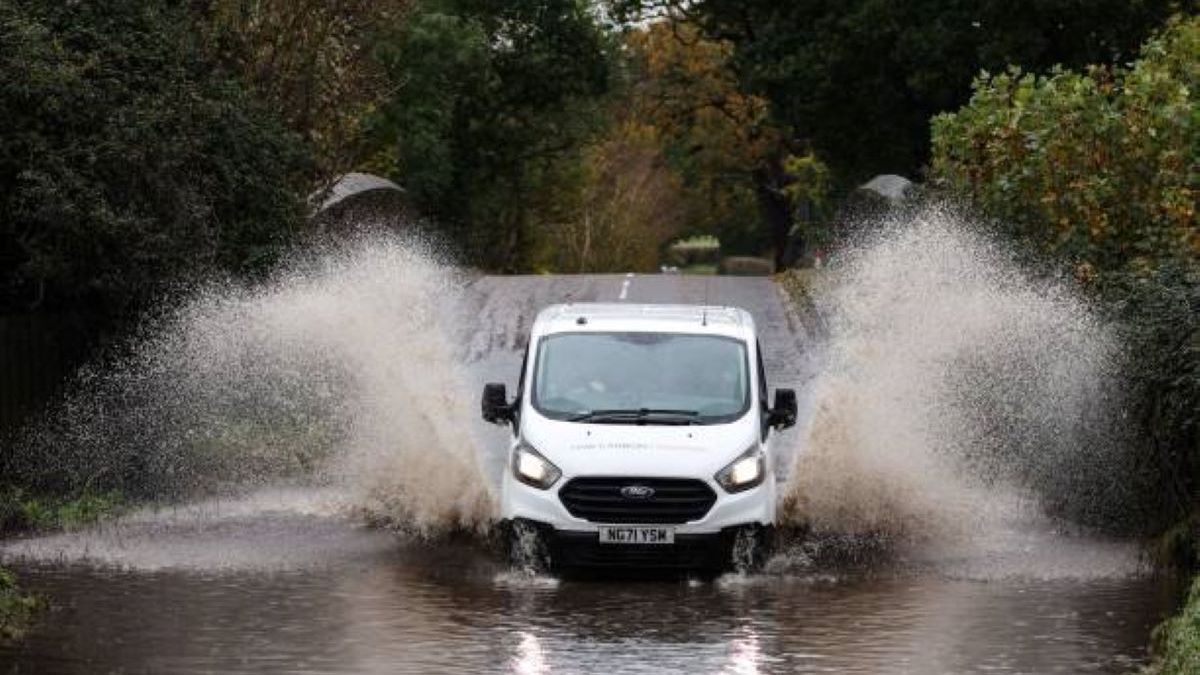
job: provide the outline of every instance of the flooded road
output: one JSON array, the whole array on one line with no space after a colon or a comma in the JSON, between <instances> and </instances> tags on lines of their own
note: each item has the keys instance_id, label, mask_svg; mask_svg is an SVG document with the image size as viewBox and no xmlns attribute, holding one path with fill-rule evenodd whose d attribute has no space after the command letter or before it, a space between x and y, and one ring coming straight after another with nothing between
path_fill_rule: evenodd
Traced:
<instances>
[{"instance_id":1,"label":"flooded road","mask_svg":"<svg viewBox=\"0 0 1200 675\"><path fill-rule=\"evenodd\" d=\"M1149 631L1172 607L1175 597L1170 582L1149 575L1133 545L1017 525L972 546L897 550L868 566L838 562L802 545L781 553L762 574L703 580L587 580L529 576L509 569L484 542L436 543L367 527L343 503L336 487L282 488L171 509L138 513L91 531L3 543L0 559L14 567L28 588L51 599L52 609L21 646L0 647L0 674L17 673L785 673L1129 672L1145 661ZM772 385L797 387L803 412L811 403L805 388L816 368L810 348L817 337L788 314L778 288L769 279L610 276L486 278L471 283L455 352L477 382L504 381L513 386L528 324L543 305L565 301L704 302L741 306L756 315ZM504 462L504 432L477 422L471 432L483 440L485 470L494 477ZM462 403L476 410L477 394Z\"/></svg>"},{"instance_id":2,"label":"flooded road","mask_svg":"<svg viewBox=\"0 0 1200 675\"><path fill-rule=\"evenodd\" d=\"M577 673L604 672L785 673L1130 672L1143 658L1148 631L1169 607L1171 595L1162 583L1143 578L970 580L922 574L848 573L830 570L702 581L566 580L521 576L474 546L404 544L385 534L360 532L357 553L317 567L269 570L209 569L108 570L75 564L23 567L28 586L55 599L55 608L23 647L0 650L1 673Z\"/></svg>"}]
</instances>

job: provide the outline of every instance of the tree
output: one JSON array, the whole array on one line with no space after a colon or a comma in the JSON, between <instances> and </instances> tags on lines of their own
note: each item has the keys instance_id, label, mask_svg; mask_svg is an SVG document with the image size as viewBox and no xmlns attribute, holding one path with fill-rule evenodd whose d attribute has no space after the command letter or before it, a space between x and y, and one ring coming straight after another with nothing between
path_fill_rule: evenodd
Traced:
<instances>
[{"instance_id":1,"label":"tree","mask_svg":"<svg viewBox=\"0 0 1200 675\"><path fill-rule=\"evenodd\" d=\"M756 255L770 245L771 237L763 226L763 213L757 212L756 175L779 153L782 134L768 122L766 101L740 92L734 74L726 67L732 46L702 37L693 25L656 22L630 32L626 39L626 61L630 70L625 115L655 127L672 166L684 177L689 205L687 228L690 233L715 233L725 249Z\"/></svg>"},{"instance_id":2,"label":"tree","mask_svg":"<svg viewBox=\"0 0 1200 675\"><path fill-rule=\"evenodd\" d=\"M878 173L917 174L928 159L929 117L955 108L967 100L971 80L981 68L997 71L1015 63L1031 69L1113 62L1132 54L1140 42L1167 17L1174 3L1170 0L1096 0L1084 8L1075 0L918 0L907 2L804 0L783 3L772 0L612 0L618 17L655 15L695 23L712 39L727 40L734 46L731 64L744 91L765 97L778 124L793 131L832 166L835 182L845 190Z\"/></svg>"},{"instance_id":3,"label":"tree","mask_svg":"<svg viewBox=\"0 0 1200 675\"><path fill-rule=\"evenodd\" d=\"M302 175L307 165L304 149L232 79L221 74L196 43L190 15L175 3L123 0L101 3L64 3L41 0L0 0L0 146L0 286L7 309L25 309L46 305L90 308L111 316L130 310L178 277L220 270L243 272L265 269L300 224Z\"/></svg>"},{"instance_id":4,"label":"tree","mask_svg":"<svg viewBox=\"0 0 1200 675\"><path fill-rule=\"evenodd\" d=\"M385 97L389 85L371 49L379 35L405 20L411 1L405 0L195 0L196 14L207 50L250 89L256 97L277 112L288 127L304 138L313 150L321 179L346 171L362 159L361 124L367 113Z\"/></svg>"},{"instance_id":5,"label":"tree","mask_svg":"<svg viewBox=\"0 0 1200 675\"><path fill-rule=\"evenodd\" d=\"M661 152L661 141L655 128L630 119L615 124L608 137L585 151L579 203L561 224L553 228L554 261L557 269L568 272L658 272L661 249L682 229L689 214L679 176L668 166Z\"/></svg>"},{"instance_id":6,"label":"tree","mask_svg":"<svg viewBox=\"0 0 1200 675\"><path fill-rule=\"evenodd\" d=\"M688 230L718 235L725 251L756 255L769 248L774 250L777 266L782 266L794 228L795 195L807 195L820 190L786 168L793 154L803 152L790 130L779 126L770 115L767 100L744 92L730 64L734 49L732 43L706 38L695 26L684 22L658 21L631 31L626 40L630 70L629 115L659 128L669 158L685 180L693 207ZM809 189L799 189L798 183L805 183Z\"/></svg>"},{"instance_id":7,"label":"tree","mask_svg":"<svg viewBox=\"0 0 1200 675\"><path fill-rule=\"evenodd\" d=\"M397 179L418 203L465 251L470 261L495 269L528 269L542 229L536 199L555 192L555 172L564 157L576 155L600 127L600 102L608 90L609 62L607 38L586 3L581 0L427 0L416 7L406 22L377 45L377 55L394 86L394 93L379 107L369 124L370 141L376 149L368 165Z\"/></svg>"}]
</instances>

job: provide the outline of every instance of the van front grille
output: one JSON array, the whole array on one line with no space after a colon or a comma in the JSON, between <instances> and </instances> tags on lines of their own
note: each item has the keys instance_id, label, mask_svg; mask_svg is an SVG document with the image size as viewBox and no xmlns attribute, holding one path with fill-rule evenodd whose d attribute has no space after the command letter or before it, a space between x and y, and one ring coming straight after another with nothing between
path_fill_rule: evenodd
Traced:
<instances>
[{"instance_id":1,"label":"van front grille","mask_svg":"<svg viewBox=\"0 0 1200 675\"><path fill-rule=\"evenodd\" d=\"M580 477L569 480L559 491L559 498L571 515L593 522L610 523L679 524L698 520L704 517L715 503L717 495L705 482L698 479L614 477Z\"/></svg>"}]
</instances>

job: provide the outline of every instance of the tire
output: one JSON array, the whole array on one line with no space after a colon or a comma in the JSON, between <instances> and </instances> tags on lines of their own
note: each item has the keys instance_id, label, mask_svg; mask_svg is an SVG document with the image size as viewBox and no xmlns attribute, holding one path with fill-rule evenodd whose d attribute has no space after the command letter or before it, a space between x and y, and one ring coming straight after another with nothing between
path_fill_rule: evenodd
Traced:
<instances>
[{"instance_id":1,"label":"tire","mask_svg":"<svg viewBox=\"0 0 1200 675\"><path fill-rule=\"evenodd\" d=\"M510 525L508 535L508 556L510 564L517 570L531 574L541 574L549 572L551 568L551 558L548 545L542 532L535 526L530 523L517 520Z\"/></svg>"},{"instance_id":2,"label":"tire","mask_svg":"<svg viewBox=\"0 0 1200 675\"><path fill-rule=\"evenodd\" d=\"M729 563L731 571L740 574L749 574L761 571L772 553L773 543L773 529L768 527L754 526L739 529L735 532L731 542L729 553Z\"/></svg>"}]
</instances>

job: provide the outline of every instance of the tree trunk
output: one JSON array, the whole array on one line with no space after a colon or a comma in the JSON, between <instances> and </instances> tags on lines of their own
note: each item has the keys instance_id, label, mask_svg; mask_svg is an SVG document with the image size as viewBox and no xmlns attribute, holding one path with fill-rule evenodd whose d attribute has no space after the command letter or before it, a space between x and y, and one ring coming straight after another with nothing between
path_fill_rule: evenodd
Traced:
<instances>
[{"instance_id":1,"label":"tree trunk","mask_svg":"<svg viewBox=\"0 0 1200 675\"><path fill-rule=\"evenodd\" d=\"M776 270L782 270L788 262L789 241L794 221L790 201L783 190L786 176L778 160L770 159L765 165L755 170L753 175L757 199L763 219L769 229L773 250L773 257ZM795 258L803 255L803 242L797 242L793 249Z\"/></svg>"}]
</instances>

